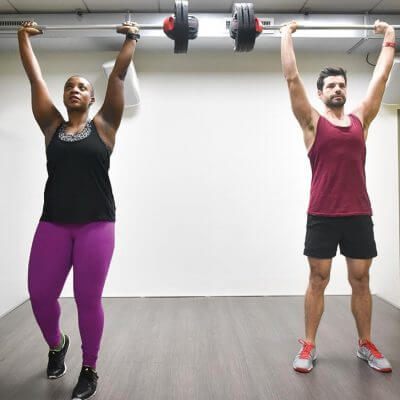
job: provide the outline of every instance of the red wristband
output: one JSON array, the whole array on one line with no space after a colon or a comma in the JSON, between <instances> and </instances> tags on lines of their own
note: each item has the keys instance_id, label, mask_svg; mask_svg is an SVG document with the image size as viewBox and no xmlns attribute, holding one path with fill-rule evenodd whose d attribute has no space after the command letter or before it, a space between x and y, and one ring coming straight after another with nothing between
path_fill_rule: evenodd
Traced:
<instances>
[{"instance_id":1,"label":"red wristband","mask_svg":"<svg viewBox=\"0 0 400 400\"><path fill-rule=\"evenodd\" d=\"M384 47L389 47L396 48L396 42L385 42L381 45Z\"/></svg>"}]
</instances>

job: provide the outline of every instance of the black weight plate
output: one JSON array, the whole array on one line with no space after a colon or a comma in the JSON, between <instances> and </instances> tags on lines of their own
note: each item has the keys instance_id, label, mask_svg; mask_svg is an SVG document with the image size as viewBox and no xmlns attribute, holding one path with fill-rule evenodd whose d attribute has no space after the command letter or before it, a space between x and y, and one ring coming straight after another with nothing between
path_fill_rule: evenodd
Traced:
<instances>
[{"instance_id":1,"label":"black weight plate","mask_svg":"<svg viewBox=\"0 0 400 400\"><path fill-rule=\"evenodd\" d=\"M255 19L254 6L252 3L248 3L248 14L249 34L249 39L247 49L247 51L252 51L254 47L257 35Z\"/></svg>"},{"instance_id":2,"label":"black weight plate","mask_svg":"<svg viewBox=\"0 0 400 400\"><path fill-rule=\"evenodd\" d=\"M189 33L188 10L188 2L185 0L175 0L175 23L174 32L175 42L174 53L178 54L181 53L187 53L188 47Z\"/></svg>"},{"instance_id":3,"label":"black weight plate","mask_svg":"<svg viewBox=\"0 0 400 400\"><path fill-rule=\"evenodd\" d=\"M237 52L248 52L253 50L255 42L256 36L256 29L255 22L254 7L252 3L238 3L234 5L235 13L237 17L237 32L235 42L235 46L234 50Z\"/></svg>"},{"instance_id":4,"label":"black weight plate","mask_svg":"<svg viewBox=\"0 0 400 400\"><path fill-rule=\"evenodd\" d=\"M248 44L249 31L248 16L248 7L246 3L239 3L237 8L238 28L236 42L236 52L245 52L247 48Z\"/></svg>"},{"instance_id":5,"label":"black weight plate","mask_svg":"<svg viewBox=\"0 0 400 400\"><path fill-rule=\"evenodd\" d=\"M232 9L232 20L231 18L229 29L230 37L236 41L238 25L237 14L237 8L238 4L236 3L234 3ZM234 48L235 49L236 47L236 43L235 41Z\"/></svg>"}]
</instances>

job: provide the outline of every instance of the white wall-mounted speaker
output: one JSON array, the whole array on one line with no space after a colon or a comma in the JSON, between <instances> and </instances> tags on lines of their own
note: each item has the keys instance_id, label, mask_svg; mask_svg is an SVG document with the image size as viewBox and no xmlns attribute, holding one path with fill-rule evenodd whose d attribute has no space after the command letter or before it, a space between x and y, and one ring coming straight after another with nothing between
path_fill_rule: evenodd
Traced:
<instances>
[{"instance_id":1,"label":"white wall-mounted speaker","mask_svg":"<svg viewBox=\"0 0 400 400\"><path fill-rule=\"evenodd\" d=\"M134 107L138 107L141 100L140 96L139 83L135 68L133 62L131 61L125 78L124 85L124 98L125 108ZM115 63L115 60L105 62L102 66L106 75L108 80L111 73Z\"/></svg>"}]
</instances>

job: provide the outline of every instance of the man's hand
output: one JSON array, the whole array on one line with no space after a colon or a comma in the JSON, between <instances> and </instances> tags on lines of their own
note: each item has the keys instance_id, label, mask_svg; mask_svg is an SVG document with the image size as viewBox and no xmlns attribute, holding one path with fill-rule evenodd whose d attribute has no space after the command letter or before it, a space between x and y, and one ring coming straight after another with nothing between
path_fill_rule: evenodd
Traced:
<instances>
[{"instance_id":1,"label":"man's hand","mask_svg":"<svg viewBox=\"0 0 400 400\"><path fill-rule=\"evenodd\" d=\"M392 27L387 23L383 21L377 20L374 23L374 33L377 34L382 34L384 35L388 29L392 29L393 31L393 27Z\"/></svg>"},{"instance_id":2,"label":"man's hand","mask_svg":"<svg viewBox=\"0 0 400 400\"><path fill-rule=\"evenodd\" d=\"M280 31L283 35L283 33L288 32L291 34L292 34L295 32L296 32L298 24L296 24L298 23L294 20L291 21L282 25L281 29L280 27Z\"/></svg>"}]
</instances>

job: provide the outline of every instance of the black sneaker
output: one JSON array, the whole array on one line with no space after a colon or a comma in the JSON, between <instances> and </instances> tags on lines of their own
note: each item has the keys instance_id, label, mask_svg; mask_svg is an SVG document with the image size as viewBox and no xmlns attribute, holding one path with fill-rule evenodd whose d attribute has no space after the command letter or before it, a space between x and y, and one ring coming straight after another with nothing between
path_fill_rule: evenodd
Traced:
<instances>
[{"instance_id":1,"label":"black sneaker","mask_svg":"<svg viewBox=\"0 0 400 400\"><path fill-rule=\"evenodd\" d=\"M68 335L64 335L64 345L60 351L56 351L50 350L48 356L47 377L50 379L56 379L62 377L65 373L67 369L64 360L70 343Z\"/></svg>"},{"instance_id":2,"label":"black sneaker","mask_svg":"<svg viewBox=\"0 0 400 400\"><path fill-rule=\"evenodd\" d=\"M84 399L88 399L95 395L96 393L97 384L98 376L95 370L87 366L83 366L77 383L73 391L72 398L74 400Z\"/></svg>"}]
</instances>

